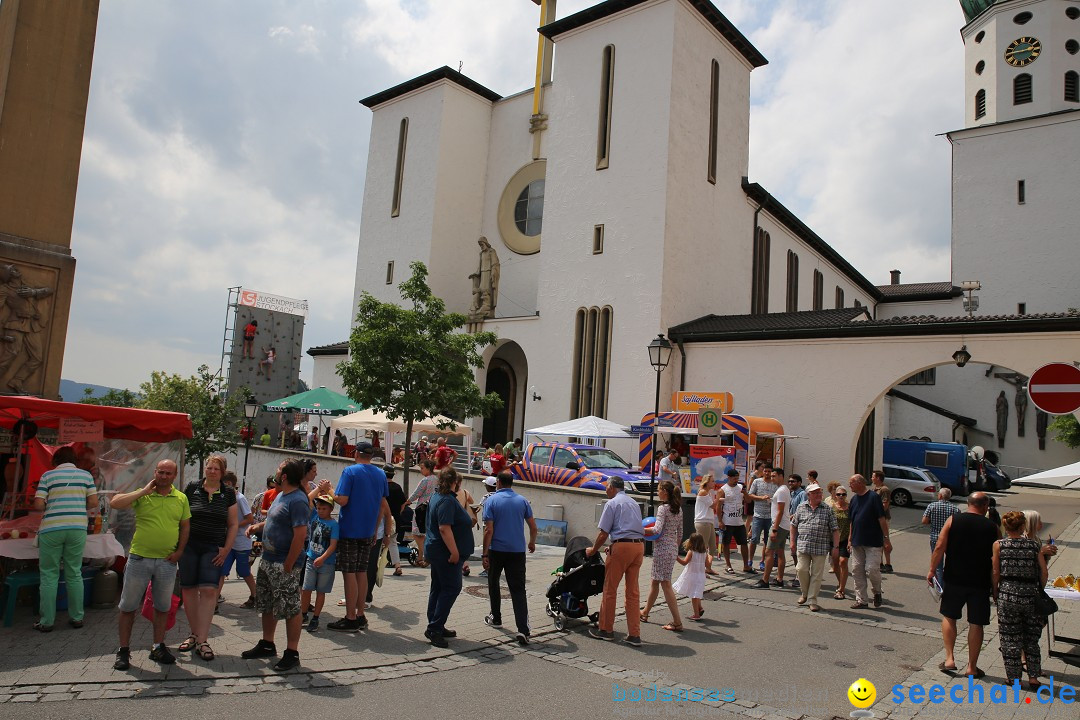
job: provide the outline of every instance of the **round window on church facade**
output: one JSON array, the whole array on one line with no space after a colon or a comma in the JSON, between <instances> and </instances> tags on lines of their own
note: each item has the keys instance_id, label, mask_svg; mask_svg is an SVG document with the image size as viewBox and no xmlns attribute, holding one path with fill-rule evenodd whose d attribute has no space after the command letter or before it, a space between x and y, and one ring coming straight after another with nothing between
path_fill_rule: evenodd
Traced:
<instances>
[{"instance_id":1,"label":"round window on church facade","mask_svg":"<svg viewBox=\"0 0 1080 720\"><path fill-rule=\"evenodd\" d=\"M980 75L984 72L985 68L985 61L980 61L975 65L975 70L976 74Z\"/></svg>"},{"instance_id":2,"label":"round window on church facade","mask_svg":"<svg viewBox=\"0 0 1080 720\"><path fill-rule=\"evenodd\" d=\"M542 225L545 179L531 181L522 191L518 197L515 205L514 218L517 229L526 236L533 237L540 235Z\"/></svg>"},{"instance_id":3,"label":"round window on church facade","mask_svg":"<svg viewBox=\"0 0 1080 720\"><path fill-rule=\"evenodd\" d=\"M1013 20L1015 24L1021 25L1025 24L1030 21L1033 17L1032 12L1022 12L1015 16Z\"/></svg>"},{"instance_id":4,"label":"round window on church facade","mask_svg":"<svg viewBox=\"0 0 1080 720\"><path fill-rule=\"evenodd\" d=\"M1071 39L1066 42L1065 46L1066 50L1069 54L1074 55L1080 50L1080 44L1076 39Z\"/></svg>"},{"instance_id":5,"label":"round window on church facade","mask_svg":"<svg viewBox=\"0 0 1080 720\"><path fill-rule=\"evenodd\" d=\"M1080 9L1073 7L1068 7L1065 11L1068 18L1074 20L1080 17Z\"/></svg>"},{"instance_id":6,"label":"round window on church facade","mask_svg":"<svg viewBox=\"0 0 1080 720\"><path fill-rule=\"evenodd\" d=\"M985 31L981 31L975 36L974 41L977 43L981 43L985 36Z\"/></svg>"},{"instance_id":7,"label":"round window on church facade","mask_svg":"<svg viewBox=\"0 0 1080 720\"><path fill-rule=\"evenodd\" d=\"M525 255L535 254L540 251L545 193L546 160L538 160L523 166L512 176L505 186L499 202L497 213L497 221L499 232L506 246L515 253Z\"/></svg>"}]
</instances>

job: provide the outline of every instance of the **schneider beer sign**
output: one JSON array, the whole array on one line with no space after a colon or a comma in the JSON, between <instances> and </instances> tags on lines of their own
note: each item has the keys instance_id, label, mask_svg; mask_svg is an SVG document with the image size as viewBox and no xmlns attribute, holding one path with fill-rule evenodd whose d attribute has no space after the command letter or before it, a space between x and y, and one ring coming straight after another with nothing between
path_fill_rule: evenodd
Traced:
<instances>
[{"instance_id":1,"label":"schneider beer sign","mask_svg":"<svg viewBox=\"0 0 1080 720\"><path fill-rule=\"evenodd\" d=\"M731 393L723 392L689 392L681 391L672 393L672 411L696 411L704 409L714 409L722 413L727 413L733 411L733 397Z\"/></svg>"},{"instance_id":2,"label":"schneider beer sign","mask_svg":"<svg viewBox=\"0 0 1080 720\"><path fill-rule=\"evenodd\" d=\"M280 312L300 316L306 318L308 314L308 304L306 300L300 300L273 295L251 290L241 290L239 304L243 306L252 307L274 312Z\"/></svg>"}]
</instances>

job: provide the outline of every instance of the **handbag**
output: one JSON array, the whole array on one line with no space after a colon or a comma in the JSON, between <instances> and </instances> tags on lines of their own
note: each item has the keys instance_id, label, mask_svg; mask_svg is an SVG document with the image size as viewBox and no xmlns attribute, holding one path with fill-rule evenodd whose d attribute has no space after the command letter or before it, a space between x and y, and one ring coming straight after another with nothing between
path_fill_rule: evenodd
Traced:
<instances>
[{"instance_id":1,"label":"handbag","mask_svg":"<svg viewBox=\"0 0 1080 720\"><path fill-rule=\"evenodd\" d=\"M155 610L153 602L152 589L152 585L147 587L147 589L141 611L141 615L152 622L154 618ZM181 598L174 594L171 597L171 603L167 615L166 630L171 630L176 622L176 618Z\"/></svg>"},{"instance_id":2,"label":"handbag","mask_svg":"<svg viewBox=\"0 0 1080 720\"><path fill-rule=\"evenodd\" d=\"M388 547L380 541L380 548L378 556L375 583L377 587L382 587L384 580L385 570L388 558Z\"/></svg>"},{"instance_id":3,"label":"handbag","mask_svg":"<svg viewBox=\"0 0 1080 720\"><path fill-rule=\"evenodd\" d=\"M1035 610L1041 616L1046 617L1058 611L1058 606L1055 600L1048 595L1044 588L1040 588L1035 598Z\"/></svg>"}]
</instances>

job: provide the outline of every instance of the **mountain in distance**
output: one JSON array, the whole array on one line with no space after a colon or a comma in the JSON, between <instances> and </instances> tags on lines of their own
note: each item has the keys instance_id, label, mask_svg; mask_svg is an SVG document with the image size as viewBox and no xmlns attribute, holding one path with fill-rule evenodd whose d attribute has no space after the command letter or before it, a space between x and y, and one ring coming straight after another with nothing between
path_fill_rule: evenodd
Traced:
<instances>
[{"instance_id":1,"label":"mountain in distance","mask_svg":"<svg viewBox=\"0 0 1080 720\"><path fill-rule=\"evenodd\" d=\"M78 402L84 398L86 388L91 388L93 397L101 397L114 388L93 384L81 383L61 378L59 392L62 400L68 402Z\"/></svg>"}]
</instances>

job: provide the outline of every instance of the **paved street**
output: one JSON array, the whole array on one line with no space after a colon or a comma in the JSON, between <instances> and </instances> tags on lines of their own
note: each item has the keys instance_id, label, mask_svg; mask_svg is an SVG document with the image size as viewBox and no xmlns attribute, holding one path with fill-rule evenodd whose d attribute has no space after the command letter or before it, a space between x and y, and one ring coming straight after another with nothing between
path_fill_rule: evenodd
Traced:
<instances>
[{"instance_id":1,"label":"paved street","mask_svg":"<svg viewBox=\"0 0 1080 720\"><path fill-rule=\"evenodd\" d=\"M669 616L661 605L642 629L644 648L592 640L579 621L561 634L543 614L543 593L562 557L561 548L542 548L529 560L531 617L536 641L526 650L514 645L507 630L486 627L482 619L487 610L486 582L472 574L450 619L459 636L449 650L434 650L422 637L427 585L425 572L411 567L376 591L374 607L368 611L372 630L357 634L305 633L301 645L302 671L279 676L264 661L242 661L238 654L259 639L258 617L237 606L248 596L242 582L231 580L210 640L218 658L208 663L186 656L163 671L148 659L149 624L139 619L133 641L133 670L121 673L111 669L116 642L115 614L109 610L89 611L84 630L67 629L61 613L56 632L43 636L31 630L32 609L19 607L14 627L0 630L0 704L28 719L68 716L76 699L80 718L114 718L125 713L185 712L187 703L197 699L199 715L220 717L263 712L284 713L340 712L339 699L359 698L365 711L392 718L477 711L486 716L546 717L571 713L573 717L682 713L729 717L846 718L852 709L845 692L853 681L864 676L878 687L874 715L902 720L915 717L1076 718L1075 709L1061 704L894 706L889 691L897 683L930 685L950 680L935 669L942 655L937 609L925 588L927 541L920 508L894 510L895 574L885 576L885 605L881 610L851 611L850 601L823 600L824 612L814 614L796 606L796 589L752 589L756 576L724 576L706 586L705 619L678 636L659 629ZM1022 490L998 495L1000 509L1038 508L1061 549L1050 575L1080 571L1080 499L1074 492ZM672 704L613 702L613 693L647 690L653 682L662 687L716 688L723 699ZM987 629L987 645L980 664L987 672L983 685L1004 680L994 621ZM1044 675L1054 675L1057 683L1080 685L1078 669L1044 657ZM1074 636L1080 633L1079 614L1062 607L1057 632ZM182 615L167 640L174 649L187 632ZM338 615L335 595L324 613L324 623ZM615 627L620 641L626 630L620 616ZM496 699L487 697L491 687L502 689ZM825 582L831 596L832 575Z\"/></svg>"}]
</instances>

